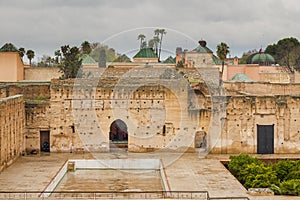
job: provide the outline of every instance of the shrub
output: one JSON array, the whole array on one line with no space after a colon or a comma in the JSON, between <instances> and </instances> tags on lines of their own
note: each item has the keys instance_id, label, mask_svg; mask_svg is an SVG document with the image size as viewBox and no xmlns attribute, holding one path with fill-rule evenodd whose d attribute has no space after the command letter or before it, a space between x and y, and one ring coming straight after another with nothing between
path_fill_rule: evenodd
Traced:
<instances>
[{"instance_id":1,"label":"shrub","mask_svg":"<svg viewBox=\"0 0 300 200\"><path fill-rule=\"evenodd\" d=\"M281 194L292 195L300 195L300 179L290 179L292 180L287 180L282 182L280 185Z\"/></svg>"},{"instance_id":2,"label":"shrub","mask_svg":"<svg viewBox=\"0 0 300 200\"><path fill-rule=\"evenodd\" d=\"M230 156L230 160L231 159L228 166L229 171L243 184L244 184L244 179L241 174L242 174L242 170L244 170L247 166L248 165L253 163L256 164L262 164L262 162L256 158L250 156L246 154L241 154L237 156Z\"/></svg>"},{"instance_id":3,"label":"shrub","mask_svg":"<svg viewBox=\"0 0 300 200\"><path fill-rule=\"evenodd\" d=\"M287 180L286 179L288 175L292 170L293 166L294 168L295 163L294 161L286 160L282 160L284 161L279 161L273 165L273 169L276 173L278 178L279 178L280 182L281 181Z\"/></svg>"}]
</instances>

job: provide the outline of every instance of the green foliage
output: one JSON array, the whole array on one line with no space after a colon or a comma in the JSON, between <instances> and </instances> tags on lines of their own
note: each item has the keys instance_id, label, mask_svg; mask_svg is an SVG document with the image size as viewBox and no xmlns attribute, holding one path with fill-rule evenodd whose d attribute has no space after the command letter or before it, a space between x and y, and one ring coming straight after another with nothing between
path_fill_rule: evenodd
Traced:
<instances>
[{"instance_id":1,"label":"green foliage","mask_svg":"<svg viewBox=\"0 0 300 200\"><path fill-rule=\"evenodd\" d=\"M248 52L244 52L242 56L239 60L239 64L247 64L247 61L250 56L258 52L256 49L252 49L254 50L249 50Z\"/></svg>"},{"instance_id":2,"label":"green foliage","mask_svg":"<svg viewBox=\"0 0 300 200\"><path fill-rule=\"evenodd\" d=\"M113 62L131 62L130 58L125 54L121 54L123 55L119 55Z\"/></svg>"},{"instance_id":3,"label":"green foliage","mask_svg":"<svg viewBox=\"0 0 300 200\"><path fill-rule=\"evenodd\" d=\"M217 55L222 62L222 68L221 73L223 77L224 67L225 62L224 64L224 62L227 56L227 54L229 54L230 53L229 48L229 46L225 43L221 42L217 47Z\"/></svg>"},{"instance_id":4,"label":"green foliage","mask_svg":"<svg viewBox=\"0 0 300 200\"><path fill-rule=\"evenodd\" d=\"M241 173L242 175L242 170L244 170L247 166L248 165L253 163L257 164L261 164L262 162L256 158L250 156L246 154L241 154L237 156L230 156L231 161L230 162L228 166L230 172L241 182L242 178Z\"/></svg>"},{"instance_id":5,"label":"green foliage","mask_svg":"<svg viewBox=\"0 0 300 200\"><path fill-rule=\"evenodd\" d=\"M23 58L25 54L25 48L21 47L22 48L19 48L18 52L19 50L19 54L22 60L23 60Z\"/></svg>"},{"instance_id":6,"label":"green foliage","mask_svg":"<svg viewBox=\"0 0 300 200\"><path fill-rule=\"evenodd\" d=\"M264 166L266 165L262 163L259 164L255 163L250 163L252 164L248 164L241 172L241 183L243 183L246 188L264 188L268 187L272 184L277 184L278 182L276 174L272 169L272 168L268 166Z\"/></svg>"},{"instance_id":7,"label":"green foliage","mask_svg":"<svg viewBox=\"0 0 300 200\"><path fill-rule=\"evenodd\" d=\"M291 173L292 169L295 165L295 162L294 161L286 160L284 161L279 161L273 165L273 169L276 173L278 178L279 178L280 182L281 181L287 180L286 179L289 173Z\"/></svg>"},{"instance_id":8,"label":"green foliage","mask_svg":"<svg viewBox=\"0 0 300 200\"><path fill-rule=\"evenodd\" d=\"M273 190L275 194L290 195L300 195L300 161L292 161L288 160L280 161L272 165L266 165L261 161L248 155L244 154L239 155L230 157L231 160L228 166L230 172L247 188L269 188Z\"/></svg>"},{"instance_id":9,"label":"green foliage","mask_svg":"<svg viewBox=\"0 0 300 200\"><path fill-rule=\"evenodd\" d=\"M64 45L66 46L62 46L61 49L62 55L61 62L58 66L61 72L63 72L63 77L62 75L61 79L76 78L76 76L80 76L80 69L81 65L80 52L79 48L75 46L73 47L68 46L70 45Z\"/></svg>"},{"instance_id":10,"label":"green foliage","mask_svg":"<svg viewBox=\"0 0 300 200\"><path fill-rule=\"evenodd\" d=\"M95 47L93 48L91 53L90 54L91 57L97 62L101 61L100 60L100 56L101 52L105 52L105 56L106 62L113 62L117 57L117 55L114 49L112 48L110 48L106 45L102 45L98 43L92 45ZM103 57L102 55L101 58Z\"/></svg>"},{"instance_id":11,"label":"green foliage","mask_svg":"<svg viewBox=\"0 0 300 200\"><path fill-rule=\"evenodd\" d=\"M31 62L35 55L34 51L32 50L27 50L26 55L29 60L29 64L31 65Z\"/></svg>"},{"instance_id":12,"label":"green foliage","mask_svg":"<svg viewBox=\"0 0 300 200\"><path fill-rule=\"evenodd\" d=\"M300 179L289 179L291 180L282 181L284 182L280 183L280 190L281 194L291 195L300 196Z\"/></svg>"},{"instance_id":13,"label":"green foliage","mask_svg":"<svg viewBox=\"0 0 300 200\"><path fill-rule=\"evenodd\" d=\"M276 62L283 66L286 66L289 71L293 73L293 69L292 67L294 66L296 70L300 70L300 42L295 38L291 37L289 38L285 38L278 41L277 44L268 45L265 51L265 53L269 53L270 54L275 58Z\"/></svg>"},{"instance_id":14,"label":"green foliage","mask_svg":"<svg viewBox=\"0 0 300 200\"><path fill-rule=\"evenodd\" d=\"M90 54L92 50L90 43L88 41L84 41L81 45L81 50L82 54Z\"/></svg>"}]
</instances>

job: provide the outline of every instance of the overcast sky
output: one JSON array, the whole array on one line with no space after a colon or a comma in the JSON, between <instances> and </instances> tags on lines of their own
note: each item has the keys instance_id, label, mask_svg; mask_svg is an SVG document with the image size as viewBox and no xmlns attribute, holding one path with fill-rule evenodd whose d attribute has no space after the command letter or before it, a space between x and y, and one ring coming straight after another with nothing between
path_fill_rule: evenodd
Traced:
<instances>
[{"instance_id":1,"label":"overcast sky","mask_svg":"<svg viewBox=\"0 0 300 200\"><path fill-rule=\"evenodd\" d=\"M254 49L264 48L269 44L275 43L279 40L286 37L293 37L300 38L300 0L294 0L175 0L46 0L0 0L0 45L10 41L16 46L34 50L37 56L48 55L53 56L53 52L66 44L79 46L84 41L104 43L112 47L119 53L126 53L132 56L140 46L136 36L143 32L149 40L153 35L153 31L156 27L166 29L167 33L163 42L164 55L174 54L176 46L180 46L184 49L192 49L196 47L198 40L203 39L207 41L207 46L215 52L217 45L221 42L227 43L231 51L231 56L241 56L243 52Z\"/></svg>"}]
</instances>

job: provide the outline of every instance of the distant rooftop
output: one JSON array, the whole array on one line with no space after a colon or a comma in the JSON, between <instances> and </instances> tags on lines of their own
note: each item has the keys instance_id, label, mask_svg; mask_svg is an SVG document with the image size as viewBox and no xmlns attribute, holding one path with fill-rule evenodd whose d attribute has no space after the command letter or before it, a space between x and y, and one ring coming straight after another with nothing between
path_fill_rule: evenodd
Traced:
<instances>
[{"instance_id":1,"label":"distant rooftop","mask_svg":"<svg viewBox=\"0 0 300 200\"><path fill-rule=\"evenodd\" d=\"M237 74L230 79L228 80L231 82L255 82L246 75L242 73L239 73Z\"/></svg>"},{"instance_id":2,"label":"distant rooftop","mask_svg":"<svg viewBox=\"0 0 300 200\"><path fill-rule=\"evenodd\" d=\"M192 51L195 51L199 53L212 53L214 52L207 47L206 46L207 42L206 44L206 41L202 40L199 41L199 46Z\"/></svg>"},{"instance_id":3,"label":"distant rooftop","mask_svg":"<svg viewBox=\"0 0 300 200\"><path fill-rule=\"evenodd\" d=\"M256 53L249 56L246 62L248 63L246 64L255 64L264 65L268 66L276 63L275 59L274 58L274 57L269 54L262 52L258 52L260 53Z\"/></svg>"},{"instance_id":4,"label":"distant rooftop","mask_svg":"<svg viewBox=\"0 0 300 200\"><path fill-rule=\"evenodd\" d=\"M97 62L90 56L86 54L85 54L81 57L82 61L82 64L85 65L97 64Z\"/></svg>"},{"instance_id":5,"label":"distant rooftop","mask_svg":"<svg viewBox=\"0 0 300 200\"><path fill-rule=\"evenodd\" d=\"M0 48L0 52L18 52L18 49L11 43L7 43Z\"/></svg>"},{"instance_id":6,"label":"distant rooftop","mask_svg":"<svg viewBox=\"0 0 300 200\"><path fill-rule=\"evenodd\" d=\"M157 56L153 51L151 48L143 48L132 58L157 58Z\"/></svg>"}]
</instances>

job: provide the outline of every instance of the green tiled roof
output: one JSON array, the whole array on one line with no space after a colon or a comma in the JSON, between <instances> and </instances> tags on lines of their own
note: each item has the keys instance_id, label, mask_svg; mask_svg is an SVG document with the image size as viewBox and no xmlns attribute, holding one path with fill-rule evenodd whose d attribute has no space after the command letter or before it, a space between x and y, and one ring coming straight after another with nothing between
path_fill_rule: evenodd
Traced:
<instances>
[{"instance_id":1,"label":"green tiled roof","mask_svg":"<svg viewBox=\"0 0 300 200\"><path fill-rule=\"evenodd\" d=\"M240 74L237 74L230 79L228 80L231 82L255 82L246 75L242 73L238 73Z\"/></svg>"},{"instance_id":2,"label":"green tiled roof","mask_svg":"<svg viewBox=\"0 0 300 200\"><path fill-rule=\"evenodd\" d=\"M171 56L170 56L165 60L164 59L163 63L168 63L175 64L176 62L175 58L174 58Z\"/></svg>"},{"instance_id":3,"label":"green tiled roof","mask_svg":"<svg viewBox=\"0 0 300 200\"><path fill-rule=\"evenodd\" d=\"M206 46L206 41L202 40L199 41L199 46L192 51L195 51L199 53L212 53L214 52L207 47Z\"/></svg>"},{"instance_id":4,"label":"green tiled roof","mask_svg":"<svg viewBox=\"0 0 300 200\"><path fill-rule=\"evenodd\" d=\"M11 43L6 43L5 45L0 48L0 52L18 52L18 49Z\"/></svg>"},{"instance_id":5,"label":"green tiled roof","mask_svg":"<svg viewBox=\"0 0 300 200\"><path fill-rule=\"evenodd\" d=\"M274 57L269 54L265 53L257 53L250 55L247 59L247 64L255 64L266 65L275 64L276 62L274 58Z\"/></svg>"},{"instance_id":6,"label":"green tiled roof","mask_svg":"<svg viewBox=\"0 0 300 200\"><path fill-rule=\"evenodd\" d=\"M83 65L86 64L86 65L89 64L97 64L97 62L90 56L86 54L85 54L80 58L82 59L82 63Z\"/></svg>"},{"instance_id":7,"label":"green tiled roof","mask_svg":"<svg viewBox=\"0 0 300 200\"><path fill-rule=\"evenodd\" d=\"M222 65L222 61L216 56L214 54L212 58L214 63L214 64L218 65Z\"/></svg>"},{"instance_id":8,"label":"green tiled roof","mask_svg":"<svg viewBox=\"0 0 300 200\"><path fill-rule=\"evenodd\" d=\"M151 48L144 48L140 50L133 58L157 58L157 56L153 51Z\"/></svg>"}]
</instances>

